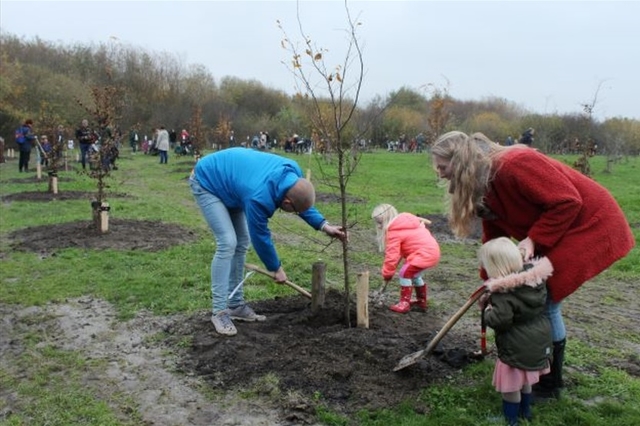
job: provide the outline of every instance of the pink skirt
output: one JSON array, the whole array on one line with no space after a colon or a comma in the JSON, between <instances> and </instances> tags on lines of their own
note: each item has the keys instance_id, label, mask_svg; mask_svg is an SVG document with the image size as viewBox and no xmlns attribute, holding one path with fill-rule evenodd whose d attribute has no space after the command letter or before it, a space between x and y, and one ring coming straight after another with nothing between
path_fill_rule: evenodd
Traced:
<instances>
[{"instance_id":1,"label":"pink skirt","mask_svg":"<svg viewBox=\"0 0 640 426\"><path fill-rule=\"evenodd\" d=\"M550 370L549 366L541 370L530 371L528 370L524 370L510 366L497 359L496 362L493 377L493 384L498 392L503 393L520 391L525 384L533 385L538 382L541 375L549 374Z\"/></svg>"}]
</instances>

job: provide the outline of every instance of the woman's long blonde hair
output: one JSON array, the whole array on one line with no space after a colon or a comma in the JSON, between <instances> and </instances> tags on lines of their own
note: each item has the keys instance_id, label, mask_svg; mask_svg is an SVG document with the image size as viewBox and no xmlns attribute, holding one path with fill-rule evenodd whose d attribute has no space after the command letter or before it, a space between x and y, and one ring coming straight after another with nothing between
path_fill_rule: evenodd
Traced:
<instances>
[{"instance_id":1,"label":"woman's long blonde hair","mask_svg":"<svg viewBox=\"0 0 640 426\"><path fill-rule=\"evenodd\" d=\"M373 209L371 217L376 224L376 239L378 246L380 252L384 252L385 248L386 233L390 222L399 214L396 208L389 204L379 204Z\"/></svg>"},{"instance_id":2,"label":"woman's long blonde hair","mask_svg":"<svg viewBox=\"0 0 640 426\"><path fill-rule=\"evenodd\" d=\"M451 131L439 137L431 148L434 169L436 169L435 156L450 162L451 172L446 201L450 226L455 235L459 237L467 237L473 230L477 214L485 208L484 201L485 194L496 170L493 166L494 159L504 150L522 148L515 145L511 147L503 147L491 141L483 133L475 133L469 136L459 131Z\"/></svg>"}]
</instances>

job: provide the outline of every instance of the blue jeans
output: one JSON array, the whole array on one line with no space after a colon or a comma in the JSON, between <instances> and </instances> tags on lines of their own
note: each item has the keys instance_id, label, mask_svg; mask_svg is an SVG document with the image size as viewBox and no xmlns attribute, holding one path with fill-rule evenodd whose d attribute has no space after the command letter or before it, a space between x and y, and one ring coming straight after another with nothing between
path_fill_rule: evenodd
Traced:
<instances>
[{"instance_id":1,"label":"blue jeans","mask_svg":"<svg viewBox=\"0 0 640 426\"><path fill-rule=\"evenodd\" d=\"M202 188L195 178L191 177L189 181L192 192L199 207L214 236L216 243L216 249L211 264L212 313L215 314L227 308L234 308L244 304L243 290L242 285L230 300L227 299L229 295L242 279L246 255L250 245L250 239L245 215L242 209L228 209L219 198Z\"/></svg>"},{"instance_id":2,"label":"blue jeans","mask_svg":"<svg viewBox=\"0 0 640 426\"><path fill-rule=\"evenodd\" d=\"M545 307L545 315L549 320L551 324L552 340L554 342L558 342L564 340L566 337L566 330L562 315L561 308L562 302L554 303L556 302L551 301L550 296L548 295Z\"/></svg>"},{"instance_id":3,"label":"blue jeans","mask_svg":"<svg viewBox=\"0 0 640 426\"><path fill-rule=\"evenodd\" d=\"M88 153L91 146L91 144L84 143L80 143L80 158L83 169L87 168L86 167L86 163L88 159Z\"/></svg>"},{"instance_id":4,"label":"blue jeans","mask_svg":"<svg viewBox=\"0 0 640 426\"><path fill-rule=\"evenodd\" d=\"M159 150L160 164L167 164L168 162L168 152L165 150Z\"/></svg>"}]
</instances>

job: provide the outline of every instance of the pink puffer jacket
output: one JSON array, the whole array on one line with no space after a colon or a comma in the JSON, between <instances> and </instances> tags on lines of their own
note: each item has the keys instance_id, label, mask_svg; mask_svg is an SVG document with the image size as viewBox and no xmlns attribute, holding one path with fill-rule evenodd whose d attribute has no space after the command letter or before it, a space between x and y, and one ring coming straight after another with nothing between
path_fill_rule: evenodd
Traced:
<instances>
[{"instance_id":1,"label":"pink puffer jacket","mask_svg":"<svg viewBox=\"0 0 640 426\"><path fill-rule=\"evenodd\" d=\"M421 269L425 269L433 267L437 265L440 259L440 250L439 245L431 233L417 216L409 213L401 213L390 222L387 231L385 246L385 258L382 270L382 275L385 280L390 280L393 276L399 264L402 259L413 266Z\"/></svg>"}]
</instances>

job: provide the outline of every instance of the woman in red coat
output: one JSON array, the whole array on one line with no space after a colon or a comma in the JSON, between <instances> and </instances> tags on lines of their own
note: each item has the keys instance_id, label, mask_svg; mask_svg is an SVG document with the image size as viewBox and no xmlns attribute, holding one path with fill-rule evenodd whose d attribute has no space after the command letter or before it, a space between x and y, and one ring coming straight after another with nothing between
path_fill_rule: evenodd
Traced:
<instances>
[{"instance_id":1,"label":"woman in red coat","mask_svg":"<svg viewBox=\"0 0 640 426\"><path fill-rule=\"evenodd\" d=\"M480 132L469 136L461 132L453 131L439 137L431 151L434 165L439 177L449 181L449 222L456 236L464 237L469 235L478 216L483 220L483 242L503 236L517 240L524 259L528 260L535 256L547 256L554 266L554 274L547 280L548 296L546 312L551 323L554 346L554 355L550 374L543 377L533 392L540 398L557 397L562 386L562 368L566 338L566 332L561 312L561 301L588 280L594 277L627 254L635 245L634 237L622 210L609 192L595 181L566 165L524 145L505 147L491 141Z\"/></svg>"}]
</instances>

